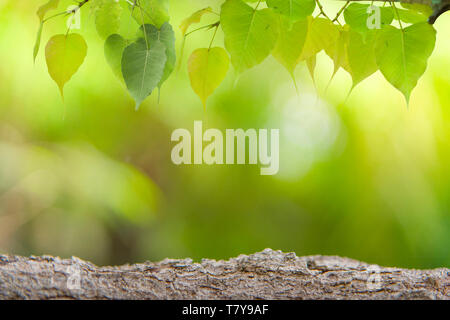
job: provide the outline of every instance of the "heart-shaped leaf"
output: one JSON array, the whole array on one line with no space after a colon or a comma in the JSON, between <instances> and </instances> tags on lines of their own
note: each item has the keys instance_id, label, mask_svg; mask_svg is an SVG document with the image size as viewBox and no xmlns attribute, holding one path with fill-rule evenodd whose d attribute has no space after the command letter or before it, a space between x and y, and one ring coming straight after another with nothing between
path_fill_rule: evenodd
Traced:
<instances>
[{"instance_id":1,"label":"heart-shaped leaf","mask_svg":"<svg viewBox=\"0 0 450 320\"><path fill-rule=\"evenodd\" d=\"M432 26L425 22L412 25L402 30L391 26L386 26L380 33L378 37L375 49L376 60L381 72L390 83L404 94L408 103L411 92L417 84L418 79L424 74L427 66L427 61L434 49L436 37L436 32Z\"/></svg>"},{"instance_id":2,"label":"heart-shaped leaf","mask_svg":"<svg viewBox=\"0 0 450 320\"><path fill-rule=\"evenodd\" d=\"M66 35L62 34L53 36L46 45L46 60L49 74L59 87L62 97L64 85L65 85L77 71L82 64L87 54L87 46L85 41L81 35L73 33Z\"/></svg>"},{"instance_id":3,"label":"heart-shaped leaf","mask_svg":"<svg viewBox=\"0 0 450 320\"><path fill-rule=\"evenodd\" d=\"M347 49L349 69L346 70L351 74L353 81L353 88L355 86L378 70L374 49L375 41L375 33L369 33L365 40L361 34L353 30L350 30L348 38L348 45Z\"/></svg>"},{"instance_id":4,"label":"heart-shaped leaf","mask_svg":"<svg viewBox=\"0 0 450 320\"><path fill-rule=\"evenodd\" d=\"M299 62L299 58L302 53L306 39L308 28L308 21L304 19L291 24L288 19L283 16L280 16L280 30L277 42L272 54L288 71L292 75Z\"/></svg>"},{"instance_id":5,"label":"heart-shaped leaf","mask_svg":"<svg viewBox=\"0 0 450 320\"><path fill-rule=\"evenodd\" d=\"M224 79L229 69L229 58L227 53L223 48L217 47L208 49L204 48L195 50L189 58L188 66L188 70L192 88L202 101L205 108L206 108L206 102L209 96L214 92Z\"/></svg>"},{"instance_id":6,"label":"heart-shaped leaf","mask_svg":"<svg viewBox=\"0 0 450 320\"><path fill-rule=\"evenodd\" d=\"M166 48L164 44L158 40L150 42L150 40L139 39L139 40L126 47L123 53L122 60L122 73L129 92L136 102L136 111L146 97L147 98L158 85L162 79L166 61Z\"/></svg>"},{"instance_id":7,"label":"heart-shaped leaf","mask_svg":"<svg viewBox=\"0 0 450 320\"><path fill-rule=\"evenodd\" d=\"M241 0L228 0L222 5L221 18L221 23L225 36L225 45L231 56L232 63L237 72L240 73L255 66L265 60L274 48L276 41L278 32L277 32L275 16L271 9L256 10L245 3Z\"/></svg>"}]
</instances>

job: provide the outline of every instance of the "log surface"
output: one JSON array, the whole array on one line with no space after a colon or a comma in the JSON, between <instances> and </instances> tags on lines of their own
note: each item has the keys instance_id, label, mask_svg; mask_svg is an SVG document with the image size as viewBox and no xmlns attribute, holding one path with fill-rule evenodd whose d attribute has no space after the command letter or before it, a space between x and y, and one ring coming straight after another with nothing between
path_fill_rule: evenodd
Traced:
<instances>
[{"instance_id":1,"label":"log surface","mask_svg":"<svg viewBox=\"0 0 450 320\"><path fill-rule=\"evenodd\" d=\"M167 259L158 263L147 262L142 264L127 265L118 267L99 267L77 258L65 259L45 256L41 257L26 257L0 255L0 299L248 299L439 299L450 300L450 269L414 270L395 268L385 268L360 262L352 259L330 256L314 256L298 257L293 253L286 253L267 249L262 252L247 256L243 255L226 261L203 260L199 263L193 263L192 259L178 260Z\"/></svg>"}]
</instances>

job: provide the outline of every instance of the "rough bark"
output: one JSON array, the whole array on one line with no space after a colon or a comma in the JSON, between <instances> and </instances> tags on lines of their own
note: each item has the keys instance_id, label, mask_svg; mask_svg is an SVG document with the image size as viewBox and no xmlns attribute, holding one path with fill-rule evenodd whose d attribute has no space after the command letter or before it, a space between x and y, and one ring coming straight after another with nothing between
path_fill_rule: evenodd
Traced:
<instances>
[{"instance_id":1,"label":"rough bark","mask_svg":"<svg viewBox=\"0 0 450 320\"><path fill-rule=\"evenodd\" d=\"M98 267L88 262L75 258L65 260L52 257L36 257L0 256L0 299L7 299L441 299L450 300L450 269L422 270L413 270L394 268L383 268L345 258L330 256L316 256L298 257L293 253L284 253L267 249L262 252L248 256L244 255L226 261L204 260L200 263L193 263L191 259L179 260L167 260L157 263L147 263L114 267Z\"/></svg>"}]
</instances>

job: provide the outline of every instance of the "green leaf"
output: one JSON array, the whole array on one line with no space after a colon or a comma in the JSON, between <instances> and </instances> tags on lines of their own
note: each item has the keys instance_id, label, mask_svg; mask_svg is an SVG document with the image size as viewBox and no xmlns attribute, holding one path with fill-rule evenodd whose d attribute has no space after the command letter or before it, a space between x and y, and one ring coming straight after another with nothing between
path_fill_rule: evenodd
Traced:
<instances>
[{"instance_id":1,"label":"green leaf","mask_svg":"<svg viewBox=\"0 0 450 320\"><path fill-rule=\"evenodd\" d=\"M162 84L167 80L175 68L176 60L175 35L171 25L167 22L162 25L160 29L153 25L145 24L145 30L150 43L151 43L157 40L161 41L164 45L166 50L166 62L162 79L158 85L158 88L161 88ZM139 28L143 34L144 27Z\"/></svg>"},{"instance_id":2,"label":"green leaf","mask_svg":"<svg viewBox=\"0 0 450 320\"><path fill-rule=\"evenodd\" d=\"M368 9L371 5L367 4L352 3L344 10L344 18L346 23L353 29L360 32L365 32L370 30L367 25L368 20L374 13L373 11L369 17ZM380 10L380 16L381 28L385 25L390 25L394 19L394 15L393 11L391 7L378 7Z\"/></svg>"},{"instance_id":3,"label":"green leaf","mask_svg":"<svg viewBox=\"0 0 450 320\"><path fill-rule=\"evenodd\" d=\"M308 28L308 22L306 19L297 21L293 25L285 16L280 16L280 30L277 42L272 54L288 71L292 75L299 62L299 58L302 53L306 39Z\"/></svg>"},{"instance_id":4,"label":"green leaf","mask_svg":"<svg viewBox=\"0 0 450 320\"><path fill-rule=\"evenodd\" d=\"M199 23L204 15L210 13L212 13L212 9L213 8L209 7L197 11L194 13L189 17L182 21L180 25L180 29L183 36L185 35L189 27L193 24Z\"/></svg>"},{"instance_id":5,"label":"green leaf","mask_svg":"<svg viewBox=\"0 0 450 320\"><path fill-rule=\"evenodd\" d=\"M105 42L104 49L105 56L106 60L116 76L120 79L123 80L122 70L121 66L123 53L127 45L127 41L120 35L116 34L112 34L114 35L109 36Z\"/></svg>"},{"instance_id":6,"label":"green leaf","mask_svg":"<svg viewBox=\"0 0 450 320\"><path fill-rule=\"evenodd\" d=\"M391 26L386 26L379 34L375 48L375 52L377 63L384 77L395 87L403 93L408 103L411 92L417 84L418 80L425 72L427 65L427 61L434 49L436 37L436 32L432 26L427 23L417 23L401 30Z\"/></svg>"},{"instance_id":7,"label":"green leaf","mask_svg":"<svg viewBox=\"0 0 450 320\"><path fill-rule=\"evenodd\" d=\"M41 40L43 28L44 23L42 22L41 22L38 30L34 47L33 54L33 60L35 61L39 51L40 47Z\"/></svg>"},{"instance_id":8,"label":"green leaf","mask_svg":"<svg viewBox=\"0 0 450 320\"><path fill-rule=\"evenodd\" d=\"M41 22L43 21L47 12L55 9L58 7L59 3L60 0L49 0L47 3L39 7L37 14Z\"/></svg>"},{"instance_id":9,"label":"green leaf","mask_svg":"<svg viewBox=\"0 0 450 320\"><path fill-rule=\"evenodd\" d=\"M337 39L329 45L330 46L325 47L325 51L329 57L333 60L334 66L333 77L339 69L342 68L349 71L349 64L347 51L348 47L349 37L349 29L348 24L342 27L338 26L338 30L339 34Z\"/></svg>"},{"instance_id":10,"label":"green leaf","mask_svg":"<svg viewBox=\"0 0 450 320\"><path fill-rule=\"evenodd\" d=\"M49 74L59 87L62 97L64 85L65 85L77 71L82 64L87 54L87 46L85 41L81 35L73 33L66 35L62 34L53 36L46 45L46 60Z\"/></svg>"},{"instance_id":11,"label":"green leaf","mask_svg":"<svg viewBox=\"0 0 450 320\"><path fill-rule=\"evenodd\" d=\"M166 22L168 22L170 19L168 11L169 11L169 0L139 0L140 6L133 8L130 4L130 10L132 10L132 14L133 18L137 21L139 25L148 24L154 25L159 28Z\"/></svg>"},{"instance_id":12,"label":"green leaf","mask_svg":"<svg viewBox=\"0 0 450 320\"><path fill-rule=\"evenodd\" d=\"M245 3L241 0L228 0L222 5L221 16L221 23L225 36L225 44L226 48L230 54L232 63L238 73L240 73L257 65L266 59L271 52L275 45L277 37L276 21L273 12L269 9L256 10Z\"/></svg>"},{"instance_id":13,"label":"green leaf","mask_svg":"<svg viewBox=\"0 0 450 320\"><path fill-rule=\"evenodd\" d=\"M223 48L217 47L209 49L204 48L195 50L189 58L188 69L191 85L194 91L200 98L205 108L206 108L206 102L209 96L214 92L224 79L228 71L230 62L227 52Z\"/></svg>"},{"instance_id":14,"label":"green leaf","mask_svg":"<svg viewBox=\"0 0 450 320\"><path fill-rule=\"evenodd\" d=\"M99 35L104 39L113 34L117 33L120 27L120 20L122 12L122 8L119 2L108 0L102 0L95 11L95 18L96 28Z\"/></svg>"},{"instance_id":15,"label":"green leaf","mask_svg":"<svg viewBox=\"0 0 450 320\"><path fill-rule=\"evenodd\" d=\"M348 40L348 49L347 49L349 69L346 70L351 74L353 81L353 89L358 84L378 70L374 49L375 41L375 33L370 33L366 41L361 34L353 30L350 30Z\"/></svg>"},{"instance_id":16,"label":"green leaf","mask_svg":"<svg viewBox=\"0 0 450 320\"><path fill-rule=\"evenodd\" d=\"M425 22L428 21L429 16L413 10L406 10L397 8L398 15L401 21L412 24L421 22ZM395 14L394 18L398 21L398 17Z\"/></svg>"},{"instance_id":17,"label":"green leaf","mask_svg":"<svg viewBox=\"0 0 450 320\"><path fill-rule=\"evenodd\" d=\"M165 45L158 40L150 42L148 47L144 39L139 39L139 40L125 48L122 58L122 73L129 92L136 102L136 110L137 110L145 98L149 96L158 85L163 77L164 68L166 63Z\"/></svg>"},{"instance_id":18,"label":"green leaf","mask_svg":"<svg viewBox=\"0 0 450 320\"><path fill-rule=\"evenodd\" d=\"M338 40L339 36L339 31L337 26L333 24L330 20L322 18L316 18L308 17L308 30L307 35L302 53L298 61L308 60L307 59L315 55L321 51L333 45Z\"/></svg>"},{"instance_id":19,"label":"green leaf","mask_svg":"<svg viewBox=\"0 0 450 320\"><path fill-rule=\"evenodd\" d=\"M431 6L425 4L413 3L401 3L401 6L406 9L417 13L422 14L428 17L428 16L432 15L433 11L431 7Z\"/></svg>"},{"instance_id":20,"label":"green leaf","mask_svg":"<svg viewBox=\"0 0 450 320\"><path fill-rule=\"evenodd\" d=\"M283 15L287 17L292 21L303 19L312 14L316 6L315 0L267 0L266 2L268 7L273 9L274 11Z\"/></svg>"}]
</instances>

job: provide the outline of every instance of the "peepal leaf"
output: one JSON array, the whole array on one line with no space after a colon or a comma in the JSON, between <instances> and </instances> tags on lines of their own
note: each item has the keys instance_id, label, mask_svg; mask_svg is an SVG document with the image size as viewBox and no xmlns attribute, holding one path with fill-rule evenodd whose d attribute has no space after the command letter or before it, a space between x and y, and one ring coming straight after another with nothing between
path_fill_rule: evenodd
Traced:
<instances>
[{"instance_id":1,"label":"peepal leaf","mask_svg":"<svg viewBox=\"0 0 450 320\"><path fill-rule=\"evenodd\" d=\"M43 28L44 23L42 22L41 22L38 30L34 47L33 54L33 60L35 61L39 51L40 47L41 40Z\"/></svg>"},{"instance_id":2,"label":"peepal leaf","mask_svg":"<svg viewBox=\"0 0 450 320\"><path fill-rule=\"evenodd\" d=\"M62 34L53 36L49 41L46 47L46 60L49 74L59 87L62 97L64 85L65 85L77 71L82 64L87 54L87 46L85 40L81 35L73 33L66 35Z\"/></svg>"},{"instance_id":3,"label":"peepal leaf","mask_svg":"<svg viewBox=\"0 0 450 320\"><path fill-rule=\"evenodd\" d=\"M434 49L436 37L436 32L432 26L425 22L412 25L402 30L391 26L386 26L380 33L376 43L375 52L377 63L384 77L395 87L403 93L408 103L411 92L417 84L418 80L425 72L427 65L427 61Z\"/></svg>"},{"instance_id":4,"label":"peepal leaf","mask_svg":"<svg viewBox=\"0 0 450 320\"><path fill-rule=\"evenodd\" d=\"M327 55L333 60L334 66L333 77L341 67L342 68L349 71L349 60L347 52L349 39L349 29L348 24L342 27L338 26L339 35L336 41L332 42L330 45L325 48Z\"/></svg>"},{"instance_id":5,"label":"peepal leaf","mask_svg":"<svg viewBox=\"0 0 450 320\"><path fill-rule=\"evenodd\" d=\"M334 25L330 20L322 18L316 18L308 17L308 31L303 50L299 60L300 61L306 60L311 57L335 44L339 37L339 31L337 25Z\"/></svg>"},{"instance_id":6,"label":"peepal leaf","mask_svg":"<svg viewBox=\"0 0 450 320\"><path fill-rule=\"evenodd\" d=\"M303 19L312 14L316 6L315 0L267 0L266 2L268 7L274 9L274 11L283 15L287 17L292 21Z\"/></svg>"},{"instance_id":7,"label":"peepal leaf","mask_svg":"<svg viewBox=\"0 0 450 320\"><path fill-rule=\"evenodd\" d=\"M130 93L136 103L136 111L146 97L147 98L158 85L163 77L164 68L166 63L166 48L164 44L158 40L151 42L149 40L149 48L144 39L139 39L139 40L125 48L122 58L122 72L125 82Z\"/></svg>"},{"instance_id":8,"label":"peepal leaf","mask_svg":"<svg viewBox=\"0 0 450 320\"><path fill-rule=\"evenodd\" d=\"M349 67L348 71L352 77L353 83L353 89L358 84L378 70L374 49L375 39L374 41L375 33L371 33L365 40L361 34L353 30L350 30L348 38L348 46L347 50Z\"/></svg>"},{"instance_id":9,"label":"peepal leaf","mask_svg":"<svg viewBox=\"0 0 450 320\"><path fill-rule=\"evenodd\" d=\"M433 10L429 5L416 3L401 3L401 6L411 12L416 12L414 13L422 14L428 17L428 16L432 15L433 11Z\"/></svg>"},{"instance_id":10,"label":"peepal leaf","mask_svg":"<svg viewBox=\"0 0 450 320\"><path fill-rule=\"evenodd\" d=\"M346 23L353 29L360 32L365 32L370 30L368 24L370 25L371 21L372 20L368 18L374 18L375 11L369 11L370 4L351 3L344 11L344 18ZM382 7L372 6L380 9L380 19L381 27L384 25L390 25L394 19L394 15L392 7Z\"/></svg>"},{"instance_id":11,"label":"peepal leaf","mask_svg":"<svg viewBox=\"0 0 450 320\"><path fill-rule=\"evenodd\" d=\"M394 19L398 20L399 16L400 20L406 23L411 23L411 24L428 21L428 17L432 14L426 15L416 11L412 10L406 10L398 8L397 7L398 17L395 14Z\"/></svg>"},{"instance_id":12,"label":"peepal leaf","mask_svg":"<svg viewBox=\"0 0 450 320\"><path fill-rule=\"evenodd\" d=\"M123 77L121 68L123 52L127 45L127 41L121 36L117 34L112 34L114 35L109 36L105 42L104 49L105 56L106 60L114 73L119 79L123 80Z\"/></svg>"},{"instance_id":13,"label":"peepal leaf","mask_svg":"<svg viewBox=\"0 0 450 320\"><path fill-rule=\"evenodd\" d=\"M272 54L288 71L292 75L299 62L299 58L302 53L306 39L308 28L308 22L306 19L298 21L291 25L288 19L280 15L280 33L275 47Z\"/></svg>"},{"instance_id":14,"label":"peepal leaf","mask_svg":"<svg viewBox=\"0 0 450 320\"><path fill-rule=\"evenodd\" d=\"M270 9L256 10L245 3L241 0L228 0L222 5L221 18L221 23L225 36L225 45L231 56L232 63L237 72L240 73L257 65L265 60L271 52L275 45L277 37L277 32L275 16Z\"/></svg>"},{"instance_id":15,"label":"peepal leaf","mask_svg":"<svg viewBox=\"0 0 450 320\"><path fill-rule=\"evenodd\" d=\"M102 0L101 5L100 3L96 9L96 14L95 18L96 28L99 35L104 39L113 34L117 33L120 27L120 20L122 12L122 8L119 2L108 0Z\"/></svg>"},{"instance_id":16,"label":"peepal leaf","mask_svg":"<svg viewBox=\"0 0 450 320\"><path fill-rule=\"evenodd\" d=\"M197 11L194 13L189 17L182 21L180 25L180 29L183 36L185 35L189 27L194 24L199 23L204 15L212 12L212 8L208 7Z\"/></svg>"},{"instance_id":17,"label":"peepal leaf","mask_svg":"<svg viewBox=\"0 0 450 320\"><path fill-rule=\"evenodd\" d=\"M59 3L60 0L49 0L48 2L40 7L39 8L37 12L37 14L41 22L43 21L47 12L55 9L58 7Z\"/></svg>"},{"instance_id":18,"label":"peepal leaf","mask_svg":"<svg viewBox=\"0 0 450 320\"><path fill-rule=\"evenodd\" d=\"M50 0L45 4L38 8L37 14L40 20L40 23L35 42L33 53L33 60L35 61L37 56L40 49L40 46L45 17L48 11L52 10L57 8L60 0Z\"/></svg>"},{"instance_id":19,"label":"peepal leaf","mask_svg":"<svg viewBox=\"0 0 450 320\"><path fill-rule=\"evenodd\" d=\"M161 88L162 84L167 80L175 68L176 60L175 35L171 25L167 22L162 25L160 29L153 25L145 24L145 31L150 44L158 40L163 43L165 47L166 61L162 78L158 85L158 88ZM144 27L141 28L142 35L144 31Z\"/></svg>"},{"instance_id":20,"label":"peepal leaf","mask_svg":"<svg viewBox=\"0 0 450 320\"><path fill-rule=\"evenodd\" d=\"M214 92L224 79L229 69L229 58L227 53L223 48L217 47L209 49L203 48L195 50L189 58L188 69L191 85L194 91L200 98L205 108L206 108L206 102L209 96Z\"/></svg>"}]
</instances>

